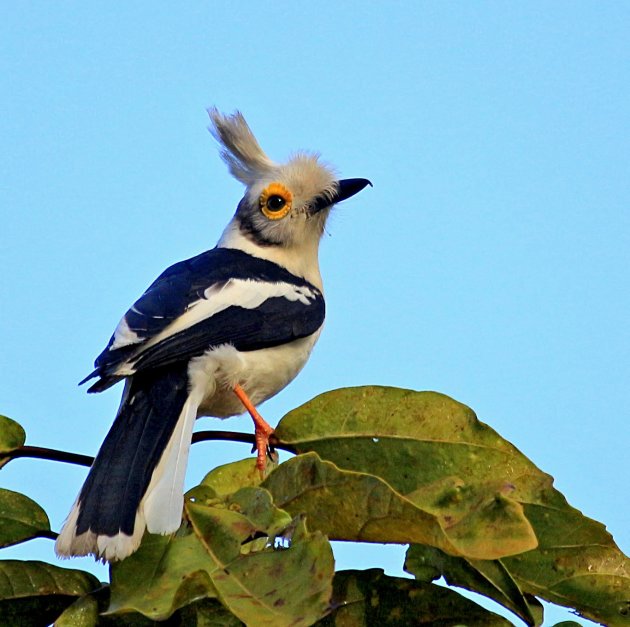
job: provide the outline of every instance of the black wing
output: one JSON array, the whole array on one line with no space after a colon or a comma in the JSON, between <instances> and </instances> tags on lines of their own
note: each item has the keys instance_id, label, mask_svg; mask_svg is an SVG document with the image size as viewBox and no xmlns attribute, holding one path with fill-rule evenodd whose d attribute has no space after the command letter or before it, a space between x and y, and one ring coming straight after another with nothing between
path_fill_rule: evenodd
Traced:
<instances>
[{"instance_id":1,"label":"black wing","mask_svg":"<svg viewBox=\"0 0 630 627\"><path fill-rule=\"evenodd\" d=\"M122 378L116 371L125 364L133 364L134 371L181 361L201 354L213 346L230 343L240 350L252 350L282 344L314 333L323 323L325 308L323 297L317 288L278 265L235 249L216 248L176 264L164 271L126 313L107 346L95 361L95 370L83 382L95 376L102 378L88 391L100 391L109 387ZM310 298L302 297L297 300L280 297L269 298L254 308L242 307L237 303L173 334L168 334L168 327L189 310L207 300L206 289L228 284L232 279L247 280L252 290L271 284L287 284L305 292ZM163 333L167 335L155 344L150 341Z\"/></svg>"},{"instance_id":2,"label":"black wing","mask_svg":"<svg viewBox=\"0 0 630 627\"><path fill-rule=\"evenodd\" d=\"M170 336L143 351L134 362L134 368L139 369L151 368L169 364L201 355L211 347L223 344L232 344L237 350L249 351L281 345L297 339L310 336L320 328L324 320L325 306L323 297L319 295L308 306L299 301L289 301L283 297L270 298L254 309L232 306L188 328Z\"/></svg>"}]
</instances>

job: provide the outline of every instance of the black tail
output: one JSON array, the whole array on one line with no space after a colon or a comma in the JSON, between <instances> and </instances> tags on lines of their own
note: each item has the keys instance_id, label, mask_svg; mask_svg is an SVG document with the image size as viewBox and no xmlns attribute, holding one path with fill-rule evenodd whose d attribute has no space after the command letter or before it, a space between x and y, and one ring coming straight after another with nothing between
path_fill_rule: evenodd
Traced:
<instances>
[{"instance_id":1,"label":"black tail","mask_svg":"<svg viewBox=\"0 0 630 627\"><path fill-rule=\"evenodd\" d=\"M166 368L151 370L133 375L127 384L118 414L98 453L80 493L75 507L79 510L74 522L71 513L57 543L57 551L61 554L75 555L89 553L102 554L96 543L97 536L134 535L136 513L149 485L152 475L160 460L174 431L188 395L187 364L176 364ZM87 532L91 532L82 539L76 538ZM136 535L144 531L136 529Z\"/></svg>"}]
</instances>

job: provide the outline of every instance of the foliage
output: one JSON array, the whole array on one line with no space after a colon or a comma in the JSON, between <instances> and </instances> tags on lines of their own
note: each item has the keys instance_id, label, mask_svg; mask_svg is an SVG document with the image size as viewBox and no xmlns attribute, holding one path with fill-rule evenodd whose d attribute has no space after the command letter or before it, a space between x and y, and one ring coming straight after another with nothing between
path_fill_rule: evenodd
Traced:
<instances>
[{"instance_id":1,"label":"foliage","mask_svg":"<svg viewBox=\"0 0 630 627\"><path fill-rule=\"evenodd\" d=\"M581 615L608 625L630 625L630 560L621 552L603 526L572 508L555 488L551 477L538 469L521 452L476 418L471 409L441 394L380 387L364 387L331 391L292 411L281 420L276 431L277 445L297 453L282 464L271 463L264 478L256 470L251 458L214 469L186 495L182 526L171 537L146 534L137 553L110 567L110 583L101 583L88 573L33 561L0 560L0 624L45 625L53 621L60 627L175 625L292 625L510 625L509 621L470 601L453 589L431 583L442 576L450 586L472 590L502 605L528 625L542 625L543 613L539 598L572 608ZM409 544L404 567L416 579L388 577L379 569L335 572L330 540ZM54 537L44 510L25 495L0 489L0 548L37 537ZM26 453L24 430L12 420L0 416L0 465Z\"/></svg>"}]
</instances>

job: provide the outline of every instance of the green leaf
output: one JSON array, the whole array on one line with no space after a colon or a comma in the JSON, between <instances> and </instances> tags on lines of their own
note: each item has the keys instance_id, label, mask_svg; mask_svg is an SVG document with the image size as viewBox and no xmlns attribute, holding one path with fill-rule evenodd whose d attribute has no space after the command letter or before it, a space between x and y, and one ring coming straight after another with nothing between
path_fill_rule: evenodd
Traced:
<instances>
[{"instance_id":1,"label":"green leaf","mask_svg":"<svg viewBox=\"0 0 630 627\"><path fill-rule=\"evenodd\" d=\"M418 580L429 582L443 576L448 584L476 592L496 601L513 612L529 625L541 625L543 618L543 608L537 600L523 593L501 561L466 560L449 555L436 548L422 545L413 545L408 549L405 564L405 570L415 575Z\"/></svg>"},{"instance_id":2,"label":"green leaf","mask_svg":"<svg viewBox=\"0 0 630 627\"><path fill-rule=\"evenodd\" d=\"M523 480L523 495L529 487L530 504L526 504L525 511L533 524L540 541L539 549L496 561L473 560L448 556L438 550L425 547L410 547L406 567L416 575L420 564L420 577L425 578L428 568L434 567L450 583L483 593L524 617L518 610L518 595L509 584L511 580L523 594L534 595L563 606L574 608L583 616L602 623L614 625L630 625L630 561L617 547L603 525L584 516L577 510L568 505L562 495L552 488L550 479L530 477ZM483 580L495 588L494 592L482 584Z\"/></svg>"},{"instance_id":3,"label":"green leaf","mask_svg":"<svg viewBox=\"0 0 630 627\"><path fill-rule=\"evenodd\" d=\"M50 525L48 517L42 508L34 501L22 494L5 489L0 488L0 548L19 543L29 539L50 534Z\"/></svg>"},{"instance_id":4,"label":"green leaf","mask_svg":"<svg viewBox=\"0 0 630 627\"><path fill-rule=\"evenodd\" d=\"M492 493L511 494L514 480L532 465L523 455L489 427L478 421L472 409L444 395L432 392L418 392L387 387L371 386L335 390L321 395L287 414L280 422L275 432L279 439L295 447L299 453L314 451L322 458L333 462L341 468L372 474L382 478L403 495L435 496L438 508L443 500L448 507L456 507L459 501L480 485L492 486Z\"/></svg>"},{"instance_id":5,"label":"green leaf","mask_svg":"<svg viewBox=\"0 0 630 627\"><path fill-rule=\"evenodd\" d=\"M205 476L201 483L202 486L207 486L212 488L218 496L225 496L231 494L244 487L257 487L262 483L263 479L259 470L257 469L255 459L250 457L239 461L230 463L216 467ZM265 473L266 476L279 465L268 458Z\"/></svg>"},{"instance_id":6,"label":"green leaf","mask_svg":"<svg viewBox=\"0 0 630 627\"><path fill-rule=\"evenodd\" d=\"M334 579L333 610L330 615L316 624L322 626L367 627L382 625L406 627L410 625L427 625L481 627L507 627L512 624L505 619L485 609L455 592L443 587L402 578L387 577L379 568L363 571L343 571L336 574Z\"/></svg>"},{"instance_id":7,"label":"green leaf","mask_svg":"<svg viewBox=\"0 0 630 627\"><path fill-rule=\"evenodd\" d=\"M481 579L504 568L521 591L577 610L585 617L613 625L630 624L630 563L601 524L586 517L570 506L553 485L552 478L541 471L512 445L478 420L472 410L441 394L380 387L366 387L339 390L322 395L284 417L276 430L277 437L302 452L313 451L341 468L375 475L382 478L401 494L417 503L418 497L439 508L445 503L456 515L459 502L485 492L518 503L534 530L539 546L535 549L501 558L501 567L475 565L480 555L469 555L461 569L476 569ZM520 604L506 583L492 579L490 586L499 588L495 595L514 605ZM493 528L491 511L479 531L481 542L487 527ZM474 533L475 524L470 524L469 529ZM461 575L453 572L451 576L455 579Z\"/></svg>"},{"instance_id":8,"label":"green leaf","mask_svg":"<svg viewBox=\"0 0 630 627\"><path fill-rule=\"evenodd\" d=\"M156 620L164 620L179 609L203 598L217 597L225 607L246 623L261 625L310 625L325 612L330 598L333 572L333 559L329 541L320 533L308 533L300 520L295 520L274 505L269 492L252 484L246 475L240 475L247 486L230 495L227 490L237 488L241 481L235 479L246 466L238 461L232 469L224 468L188 493L185 503L186 524L173 537L146 535L138 551L120 563L112 565L111 601L108 614L135 611ZM279 546L275 540L281 533L283 539ZM248 460L247 473L253 464Z\"/></svg>"},{"instance_id":9,"label":"green leaf","mask_svg":"<svg viewBox=\"0 0 630 627\"><path fill-rule=\"evenodd\" d=\"M135 611L154 619L162 620L169 617L175 610L201 598L217 596L208 572L216 567L214 563L200 547L196 537L186 529L182 529L176 535L166 536L146 534L137 552L124 560L110 565L111 599L107 614Z\"/></svg>"},{"instance_id":10,"label":"green leaf","mask_svg":"<svg viewBox=\"0 0 630 627\"><path fill-rule=\"evenodd\" d=\"M562 495L544 482L539 483L531 479L530 503L525 506L526 514L534 526L540 539L539 550L504 559L503 563L523 590L557 604L574 608L586 618L612 625L630 625L630 560L619 549L610 535L602 524L586 517L568 504Z\"/></svg>"},{"instance_id":11,"label":"green leaf","mask_svg":"<svg viewBox=\"0 0 630 627\"><path fill-rule=\"evenodd\" d=\"M90 574L82 571L61 568L46 563L34 561L0 560L0 614L4 624L16 627L42 625L50 624L61 612L77 598L100 586L98 580Z\"/></svg>"},{"instance_id":12,"label":"green leaf","mask_svg":"<svg viewBox=\"0 0 630 627\"><path fill-rule=\"evenodd\" d=\"M98 617L97 627L243 627L243 623L215 599L203 599L187 605L177 611L167 621L154 621L136 612L102 616ZM70 622L67 627L75 627Z\"/></svg>"},{"instance_id":13,"label":"green leaf","mask_svg":"<svg viewBox=\"0 0 630 627\"><path fill-rule=\"evenodd\" d=\"M79 598L66 609L57 619L54 623L54 627L96 627L99 623L99 605L97 600L91 595L86 595Z\"/></svg>"},{"instance_id":14,"label":"green leaf","mask_svg":"<svg viewBox=\"0 0 630 627\"><path fill-rule=\"evenodd\" d=\"M278 626L289 625L310 625L325 612L330 598L334 564L331 547L326 538L320 532L308 533L302 521L296 521L289 548L268 548L261 551L239 554L237 545L226 541L226 528L236 531L230 516L217 515L216 511L195 504L187 507L193 529L209 555L216 561L217 567L211 575L222 602L239 618L247 624ZM240 545L250 536L244 528L243 533L236 537Z\"/></svg>"},{"instance_id":15,"label":"green leaf","mask_svg":"<svg viewBox=\"0 0 630 627\"><path fill-rule=\"evenodd\" d=\"M411 501L398 493L382 479L369 474L341 470L330 462L322 461L314 452L292 458L280 466L266 481L264 486L270 490L276 503L293 515L305 514L311 523L333 540L407 544L411 542L421 542L441 547L450 552L458 553L457 539L452 540L434 515L418 507ZM470 549L471 543L465 543L465 548Z\"/></svg>"},{"instance_id":16,"label":"green leaf","mask_svg":"<svg viewBox=\"0 0 630 627\"><path fill-rule=\"evenodd\" d=\"M420 393L392 388L368 387L338 390L324 394L288 414L281 421L276 430L276 436L302 453L312 451L343 469L377 476L418 509L434 518L451 545L424 540L449 552L481 559L491 559L519 553L537 546L535 535L516 497L513 483L519 460L523 466L527 460L513 447L476 419L472 410L443 395L429 392Z\"/></svg>"},{"instance_id":17,"label":"green leaf","mask_svg":"<svg viewBox=\"0 0 630 627\"><path fill-rule=\"evenodd\" d=\"M263 530L265 535L272 539L281 534L292 523L292 517L287 513L274 505L271 494L266 490L258 488L246 488L239 490L227 500L228 507L246 517L254 525L254 533Z\"/></svg>"},{"instance_id":18,"label":"green leaf","mask_svg":"<svg viewBox=\"0 0 630 627\"><path fill-rule=\"evenodd\" d=\"M104 588L99 595L92 594L81 597L65 610L54 623L54 627L158 627L162 625L169 627L240 627L244 624L221 605L218 601L211 599L203 599L185 606L176 612L165 622L156 622L136 612L130 612L122 614L108 615L99 614L102 605L106 599L108 590Z\"/></svg>"},{"instance_id":19,"label":"green leaf","mask_svg":"<svg viewBox=\"0 0 630 627\"><path fill-rule=\"evenodd\" d=\"M2 453L8 453L24 445L26 436L23 428L16 422L5 416L0 415L0 468L8 462L9 458L2 455Z\"/></svg>"},{"instance_id":20,"label":"green leaf","mask_svg":"<svg viewBox=\"0 0 630 627\"><path fill-rule=\"evenodd\" d=\"M331 538L337 540L389 543L424 543L442 548L450 553L489 557L513 552L520 537L525 547L531 544L531 529L519 508L511 500L495 497L488 502L480 501L470 502L470 513L461 508L462 515L456 524L448 524L433 500L423 501L417 493L410 498L398 493L382 479L369 474L342 470L330 462L324 462L314 453L297 456L281 465L263 484L272 492L275 502L293 515L305 513L315 526ZM442 511L446 510L449 505L443 504Z\"/></svg>"},{"instance_id":21,"label":"green leaf","mask_svg":"<svg viewBox=\"0 0 630 627\"><path fill-rule=\"evenodd\" d=\"M168 627L240 627L245 624L221 605L218 601L211 599L205 599L189 605L181 609L169 620Z\"/></svg>"}]
</instances>

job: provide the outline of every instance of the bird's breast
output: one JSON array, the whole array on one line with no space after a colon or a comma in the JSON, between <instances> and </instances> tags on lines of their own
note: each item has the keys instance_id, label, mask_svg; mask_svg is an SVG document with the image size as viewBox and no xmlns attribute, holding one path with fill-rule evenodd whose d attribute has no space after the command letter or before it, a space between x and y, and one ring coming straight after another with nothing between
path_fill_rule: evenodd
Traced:
<instances>
[{"instance_id":1,"label":"bird's breast","mask_svg":"<svg viewBox=\"0 0 630 627\"><path fill-rule=\"evenodd\" d=\"M233 391L235 385L240 385L255 405L262 403L276 394L292 381L304 366L320 333L321 329L312 335L275 347L251 351L239 351L230 345L223 345L210 350L203 355L192 360L189 367L189 374L191 385L203 398L198 411L198 416L211 416L223 418L244 413L244 407Z\"/></svg>"}]
</instances>

